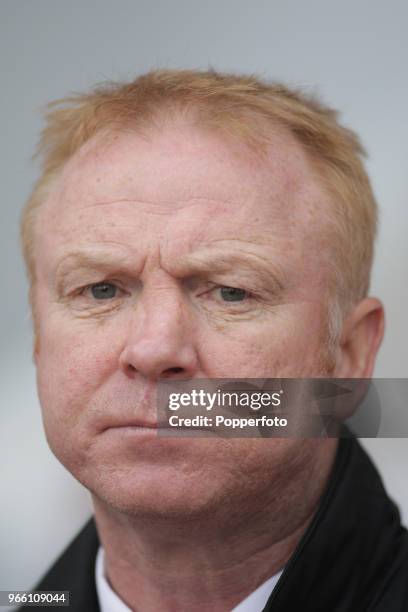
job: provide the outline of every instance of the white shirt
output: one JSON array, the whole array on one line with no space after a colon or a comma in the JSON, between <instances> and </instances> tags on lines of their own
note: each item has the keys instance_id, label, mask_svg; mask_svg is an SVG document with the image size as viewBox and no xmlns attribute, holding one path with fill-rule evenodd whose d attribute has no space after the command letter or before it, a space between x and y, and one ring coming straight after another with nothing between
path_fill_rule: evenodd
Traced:
<instances>
[{"instance_id":1,"label":"white shirt","mask_svg":"<svg viewBox=\"0 0 408 612\"><path fill-rule=\"evenodd\" d=\"M112 589L107 580L105 574L104 549L100 545L96 559L95 572L96 588L101 612L132 612L130 608L126 605ZM265 606L269 597L272 592L282 573L283 570L270 578L254 591L232 610L232 612L261 612Z\"/></svg>"}]
</instances>

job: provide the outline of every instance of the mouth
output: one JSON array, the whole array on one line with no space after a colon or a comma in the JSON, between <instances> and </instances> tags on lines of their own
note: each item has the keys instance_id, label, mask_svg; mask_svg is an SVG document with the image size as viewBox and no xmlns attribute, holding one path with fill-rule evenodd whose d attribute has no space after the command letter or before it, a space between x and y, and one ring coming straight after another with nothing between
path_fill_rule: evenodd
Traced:
<instances>
[{"instance_id":1,"label":"mouth","mask_svg":"<svg viewBox=\"0 0 408 612\"><path fill-rule=\"evenodd\" d=\"M169 424L165 422L160 423L156 421L133 420L129 421L107 423L102 429L102 432L109 430L148 430L157 431L161 429L169 429Z\"/></svg>"},{"instance_id":2,"label":"mouth","mask_svg":"<svg viewBox=\"0 0 408 612\"><path fill-rule=\"evenodd\" d=\"M168 421L159 422L155 421L132 420L132 421L117 422L106 425L101 429L101 433L125 436L149 436L169 438L192 437L200 436L213 437L215 433L212 428L192 427L181 425L176 426L171 426Z\"/></svg>"}]
</instances>

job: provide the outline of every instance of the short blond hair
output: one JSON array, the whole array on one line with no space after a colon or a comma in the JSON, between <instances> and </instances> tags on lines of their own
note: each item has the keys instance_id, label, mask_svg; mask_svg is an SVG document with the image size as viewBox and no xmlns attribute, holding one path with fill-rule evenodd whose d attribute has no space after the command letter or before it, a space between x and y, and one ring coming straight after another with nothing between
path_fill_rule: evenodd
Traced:
<instances>
[{"instance_id":1,"label":"short blond hair","mask_svg":"<svg viewBox=\"0 0 408 612\"><path fill-rule=\"evenodd\" d=\"M329 240L328 249L334 262L332 282L341 311L367 294L369 284L377 222L377 205L362 160L365 154L356 134L339 124L337 113L311 96L278 83L267 83L255 77L220 73L213 71L198 71L156 70L143 75L128 83L109 83L97 86L88 93L78 94L51 102L47 107L45 127L42 132L36 154L41 160L41 174L23 210L21 222L22 247L30 283L34 283L34 224L37 210L67 162L85 143L102 130L113 131L126 127L140 128L153 126L158 119L187 114L201 125L213 127L261 152L267 144L269 135L267 127L281 126L290 131L306 152L329 195L331 216L335 230Z\"/></svg>"}]
</instances>

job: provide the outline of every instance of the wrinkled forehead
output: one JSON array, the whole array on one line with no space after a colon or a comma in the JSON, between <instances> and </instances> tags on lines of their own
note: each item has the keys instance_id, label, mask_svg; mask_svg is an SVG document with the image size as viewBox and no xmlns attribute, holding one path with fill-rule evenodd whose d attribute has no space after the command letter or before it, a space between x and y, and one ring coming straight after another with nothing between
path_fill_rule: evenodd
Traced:
<instances>
[{"instance_id":1,"label":"wrinkled forehead","mask_svg":"<svg viewBox=\"0 0 408 612\"><path fill-rule=\"evenodd\" d=\"M94 237L105 237L107 230L114 240L122 238L121 229L130 224L145 238L171 231L185 224L189 224L190 232L205 240L257 236L262 238L308 242L316 231L320 235L327 199L300 144L284 129L273 129L267 149L261 153L217 133L194 126L172 124L161 130L127 131L98 134L84 145L66 165L53 191L40 212L48 243L81 240L92 228Z\"/></svg>"}]
</instances>

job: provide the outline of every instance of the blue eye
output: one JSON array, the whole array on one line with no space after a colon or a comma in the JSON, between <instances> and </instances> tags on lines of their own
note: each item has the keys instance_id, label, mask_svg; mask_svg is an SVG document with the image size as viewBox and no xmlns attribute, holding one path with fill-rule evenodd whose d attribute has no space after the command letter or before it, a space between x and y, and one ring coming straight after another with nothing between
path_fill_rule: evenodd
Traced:
<instances>
[{"instance_id":1,"label":"blue eye","mask_svg":"<svg viewBox=\"0 0 408 612\"><path fill-rule=\"evenodd\" d=\"M110 283L98 283L90 287L92 295L95 299L99 300L103 300L110 299L115 297L117 292L117 287Z\"/></svg>"},{"instance_id":2,"label":"blue eye","mask_svg":"<svg viewBox=\"0 0 408 612\"><path fill-rule=\"evenodd\" d=\"M231 287L221 287L221 295L224 301L233 302L241 301L248 297L247 291L243 289Z\"/></svg>"}]
</instances>

